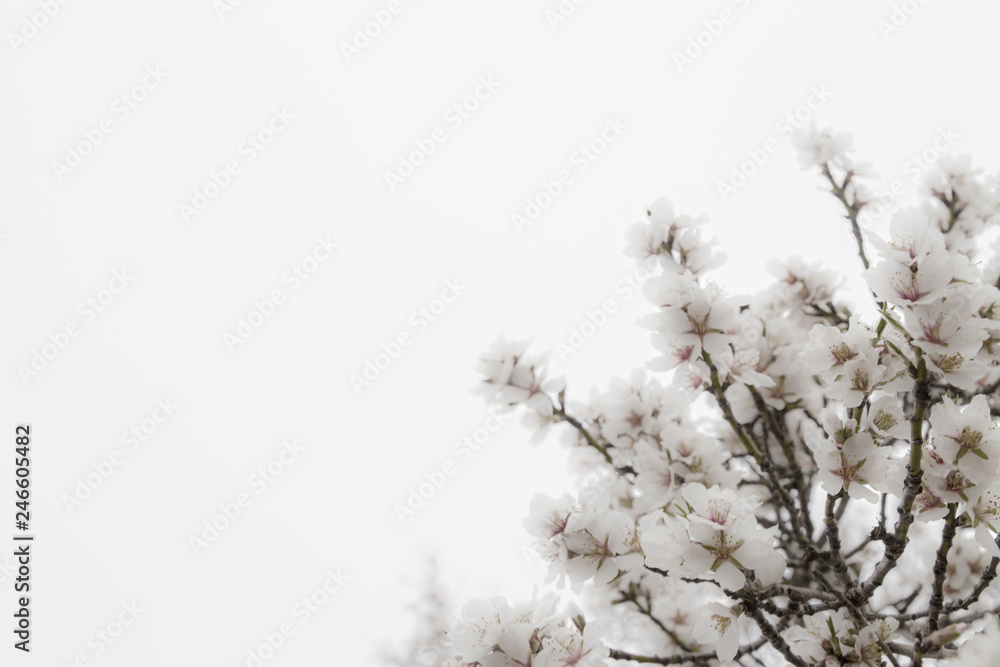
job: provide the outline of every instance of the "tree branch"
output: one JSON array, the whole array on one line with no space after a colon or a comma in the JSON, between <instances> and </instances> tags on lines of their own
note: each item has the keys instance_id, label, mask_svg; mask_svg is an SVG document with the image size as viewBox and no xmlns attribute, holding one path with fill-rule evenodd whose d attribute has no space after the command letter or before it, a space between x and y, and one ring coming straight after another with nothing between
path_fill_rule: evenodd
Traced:
<instances>
[{"instance_id":1,"label":"tree branch","mask_svg":"<svg viewBox=\"0 0 1000 667\"><path fill-rule=\"evenodd\" d=\"M948 556L956 531L956 520L957 504L951 502L942 535L941 543L938 550L933 568L934 577L933 590L928 609L928 624L930 633L939 629L939 617L943 601L943 588L947 567Z\"/></svg>"},{"instance_id":2,"label":"tree branch","mask_svg":"<svg viewBox=\"0 0 1000 667\"><path fill-rule=\"evenodd\" d=\"M914 390L915 406L911 420L910 454L902 501L897 510L899 518L895 526L893 535L884 536L885 548L883 557L870 577L861 587L862 594L867 599L880 586L888 572L893 569L906 547L909 527L913 522L913 504L922 489L922 470L921 466L923 442L923 423L930 401L926 363L919 351Z\"/></svg>"}]
</instances>

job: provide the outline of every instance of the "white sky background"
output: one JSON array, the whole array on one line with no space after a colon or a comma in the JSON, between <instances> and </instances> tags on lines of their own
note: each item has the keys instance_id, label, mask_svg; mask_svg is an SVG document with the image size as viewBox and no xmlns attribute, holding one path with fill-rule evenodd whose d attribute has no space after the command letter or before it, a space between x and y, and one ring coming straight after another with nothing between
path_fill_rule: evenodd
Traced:
<instances>
[{"instance_id":1,"label":"white sky background","mask_svg":"<svg viewBox=\"0 0 1000 667\"><path fill-rule=\"evenodd\" d=\"M960 136L952 152L969 152L990 171L998 166L996 2L926 3L886 40L876 26L894 11L889 1L795 2L586 2L554 30L544 16L559 2L409 2L349 64L339 47L388 2L310 2L247 0L220 20L211 0L69 2L15 52L7 35L40 10L37 0L11 0L0 14L2 200L0 270L2 431L0 541L13 534L13 425L33 425L34 651L25 664L68 665L81 654L98 665L235 665L286 621L296 630L269 665L369 665L380 641L410 632L404 606L414 595L424 556L437 553L457 595L528 597L543 572L524 563L522 521L533 493L569 491L565 450L553 439L536 448L516 423L506 425L470 461L460 461L451 447L487 419L484 403L472 393L475 360L499 334L534 338L538 352L560 343L606 298L616 298L621 310L564 365L572 398L652 358L648 334L633 323L647 309L641 295L626 301L613 288L635 265L622 254L624 228L661 194L685 212L705 213L731 262L716 275L734 291L751 292L766 286L765 258L795 254L850 272L857 267L852 238L817 174L803 172L777 123L822 85L833 94L814 117L854 136L858 154L874 163L883 188L895 178L914 188L903 164L948 126ZM403 526L393 505L448 459L458 472ZM286 302L233 353L222 337L274 288L284 289ZM518 234L510 218L564 168L574 181L532 225ZM438 126L447 140L393 193L383 175ZM771 137L780 149L725 203L715 184ZM242 492L253 500L210 547L195 555L188 538ZM348 379L402 332L413 342L359 397ZM178 208L232 159L243 168L205 210L186 223ZM736 19L681 73L672 56L726 8ZM51 166L106 117L115 129L61 182ZM341 246L301 287L292 290L281 278L327 235ZM248 479L293 437L306 449L259 496ZM37 376L24 383L16 370L72 321L81 329ZM612 117L628 127L582 174L570 159ZM181 407L133 452L119 439L167 397ZM350 578L306 624L292 606L322 584L329 568ZM70 513L62 498L117 449L124 462ZM489 75L501 85L457 130L442 116ZM423 332L409 318L456 278L468 288ZM239 150L242 141L268 124L276 107L295 117L251 162ZM99 656L92 636L133 600L145 611ZM170 75L122 120L114 103L156 66ZM123 269L134 278L92 322L77 309ZM3 615L13 611L12 581L0 582Z\"/></svg>"}]
</instances>

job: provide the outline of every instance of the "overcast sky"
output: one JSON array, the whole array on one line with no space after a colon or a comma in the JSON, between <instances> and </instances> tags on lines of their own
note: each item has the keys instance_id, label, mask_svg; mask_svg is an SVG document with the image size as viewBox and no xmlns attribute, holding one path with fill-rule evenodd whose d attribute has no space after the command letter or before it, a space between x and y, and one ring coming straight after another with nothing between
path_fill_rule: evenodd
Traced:
<instances>
[{"instance_id":1,"label":"overcast sky","mask_svg":"<svg viewBox=\"0 0 1000 667\"><path fill-rule=\"evenodd\" d=\"M555 348L609 298L617 310L576 354L552 362L577 397L647 361L654 352L634 318L647 310L642 297L614 289L636 266L622 254L624 230L653 199L667 195L681 211L705 215L730 263L716 275L736 293L765 287L767 257L796 254L846 272L857 269L850 235L817 174L801 171L787 134L790 123L814 121L853 134L858 153L876 167L876 188L913 192L924 151L970 152L989 171L998 169L996 3L732 1L537 2L180 0L173 2L10 0L2 9L0 59L3 213L0 219L1 403L8 442L17 424L32 425L33 663L123 665L245 665L267 634L292 630L271 665L369 665L380 642L409 632L404 605L415 594L424 555L437 554L455 595L528 597L544 573L524 562L522 521L533 493L569 491L565 451L556 438L534 447L514 418L473 451L455 445L493 422L473 388L475 360L499 334L532 339L538 352ZM446 466L452 474L403 522L394 506ZM12 496L13 459L0 458L0 490ZM1 570L3 610L14 608L11 576ZM307 614L301 598L324 600Z\"/></svg>"}]
</instances>

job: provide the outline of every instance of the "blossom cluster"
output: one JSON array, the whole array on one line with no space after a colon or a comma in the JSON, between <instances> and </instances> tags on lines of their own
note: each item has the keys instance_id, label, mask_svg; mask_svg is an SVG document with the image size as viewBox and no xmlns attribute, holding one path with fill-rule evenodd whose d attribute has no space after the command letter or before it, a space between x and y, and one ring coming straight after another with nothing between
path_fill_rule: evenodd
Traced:
<instances>
[{"instance_id":1,"label":"blossom cluster","mask_svg":"<svg viewBox=\"0 0 1000 667\"><path fill-rule=\"evenodd\" d=\"M735 491L714 486L709 489L693 481L683 487L683 508L678 510L679 518L674 521L665 513L647 515L642 536L648 566L691 578L702 576L718 582L724 589L737 590L743 588L747 577L755 578L764 587L772 585L780 579L785 569L785 557L773 548L776 528L762 529L758 524L754 511L759 502L754 499L740 497Z\"/></svg>"},{"instance_id":2,"label":"blossom cluster","mask_svg":"<svg viewBox=\"0 0 1000 667\"><path fill-rule=\"evenodd\" d=\"M846 282L833 272L799 258L770 263L775 285L754 296L731 294L707 277L723 260L701 233L705 219L679 213L667 199L659 199L627 233L627 255L660 267L644 288L654 311L641 319L657 354L641 369L582 400L568 400L565 380L547 378L543 359L528 354L526 343L501 339L483 356L481 392L503 410L521 409L537 440L560 424L578 472L595 475L574 495L534 497L525 525L549 569L549 581L581 591L595 621L556 613L554 598L513 608L500 598L467 606L468 629L457 638L451 666L605 665L611 659L670 664L726 663L751 654L764 664L832 665L972 664L1000 648L993 583L1000 560L1000 438L996 394L1000 383L1000 247L991 237L1000 218L1000 181L972 168L969 159L943 159L929 174L918 202L888 220L885 238L857 223L871 196L863 183L868 168L852 159L848 137L813 129L797 137L802 162L820 171L850 225L870 303L856 309L843 295ZM644 632L626 634L612 647L609 638L628 616L642 619Z\"/></svg>"},{"instance_id":3,"label":"blossom cluster","mask_svg":"<svg viewBox=\"0 0 1000 667\"><path fill-rule=\"evenodd\" d=\"M600 638L603 634L598 622L584 623L580 614L573 615L568 611L557 612L555 598L549 596L537 602L512 606L505 599L498 597L472 603L465 607L463 614L466 630L454 641L453 650L455 656L444 663L444 667L561 667L567 665L582 667L602 667L609 652Z\"/></svg>"}]
</instances>

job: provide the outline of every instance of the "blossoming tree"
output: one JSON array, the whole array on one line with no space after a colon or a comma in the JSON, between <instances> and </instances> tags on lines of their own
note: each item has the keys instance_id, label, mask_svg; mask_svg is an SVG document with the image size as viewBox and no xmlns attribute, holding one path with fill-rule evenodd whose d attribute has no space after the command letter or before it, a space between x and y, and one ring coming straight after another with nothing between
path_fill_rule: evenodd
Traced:
<instances>
[{"instance_id":1,"label":"blossoming tree","mask_svg":"<svg viewBox=\"0 0 1000 667\"><path fill-rule=\"evenodd\" d=\"M706 278L721 259L702 238L698 219L676 213L669 201L657 200L628 232L628 253L642 262L654 257L660 269L644 288L656 311L644 319L659 355L639 370L583 403L570 401L563 380L547 377L542 359L529 355L524 344L500 341L482 358L483 392L494 405L523 411L529 429L565 428L578 464L592 473L575 496L534 498L526 524L554 580L583 592L590 619L574 606L561 607L554 594L518 605L499 598L470 603L463 611L464 627L448 636L446 667L589 667L628 663L696 665L1000 665L999 595L990 587L1000 562L1000 435L995 426L1000 366L1000 252L989 252L990 225L1000 221L997 180L983 176L962 159L943 161L931 172L918 204L894 214L885 240L860 228L859 215L870 199L843 137L813 130L796 139L804 160L818 171L844 209L873 305L853 314L841 299L836 275L796 260L774 266L779 281L755 298L732 296Z\"/></svg>"}]
</instances>

